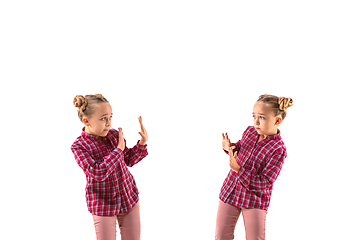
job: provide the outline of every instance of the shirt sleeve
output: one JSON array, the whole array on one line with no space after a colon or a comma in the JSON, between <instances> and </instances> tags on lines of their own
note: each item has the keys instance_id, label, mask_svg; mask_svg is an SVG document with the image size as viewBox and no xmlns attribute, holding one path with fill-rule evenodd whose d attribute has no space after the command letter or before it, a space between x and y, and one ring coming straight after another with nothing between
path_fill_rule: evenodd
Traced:
<instances>
[{"instance_id":1,"label":"shirt sleeve","mask_svg":"<svg viewBox=\"0 0 360 240\"><path fill-rule=\"evenodd\" d=\"M116 148L105 157L104 157L103 161L99 163L99 162L92 158L86 149L80 145L75 145L71 149L79 166L82 168L86 175L90 176L93 179L97 181L104 181L115 169L118 162L124 159L124 155L120 148Z\"/></svg>"},{"instance_id":2,"label":"shirt sleeve","mask_svg":"<svg viewBox=\"0 0 360 240\"><path fill-rule=\"evenodd\" d=\"M124 153L124 159L127 166L131 167L139 162L148 155L147 149L147 145L142 146L142 145L139 144L139 140L136 145L132 148L130 148L130 149L125 146Z\"/></svg>"},{"instance_id":3,"label":"shirt sleeve","mask_svg":"<svg viewBox=\"0 0 360 240\"><path fill-rule=\"evenodd\" d=\"M262 190L271 187L277 178L283 165L286 155L286 150L280 149L273 153L266 165L264 169L258 174L252 173L247 172L245 168L241 168L238 175L243 185L246 186L250 190Z\"/></svg>"}]
</instances>

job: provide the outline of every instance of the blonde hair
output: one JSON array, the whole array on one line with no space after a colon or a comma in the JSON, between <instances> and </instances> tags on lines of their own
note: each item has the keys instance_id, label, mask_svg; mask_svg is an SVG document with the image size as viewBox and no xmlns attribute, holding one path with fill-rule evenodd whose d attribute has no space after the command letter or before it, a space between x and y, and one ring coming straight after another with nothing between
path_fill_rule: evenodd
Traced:
<instances>
[{"instance_id":1,"label":"blonde hair","mask_svg":"<svg viewBox=\"0 0 360 240\"><path fill-rule=\"evenodd\" d=\"M86 95L85 97L81 95L76 95L74 98L73 103L77 109L78 115L79 118L81 122L83 121L83 117L85 116L89 118L94 114L94 105L100 103L109 103L107 99L100 94L95 94L93 95Z\"/></svg>"},{"instance_id":2,"label":"blonde hair","mask_svg":"<svg viewBox=\"0 0 360 240\"><path fill-rule=\"evenodd\" d=\"M292 98L288 97L279 97L272 95L265 94L258 97L260 98L256 101L266 103L272 108L275 115L276 116L281 115L282 119L284 120L287 114L287 109L293 105L293 101Z\"/></svg>"}]
</instances>

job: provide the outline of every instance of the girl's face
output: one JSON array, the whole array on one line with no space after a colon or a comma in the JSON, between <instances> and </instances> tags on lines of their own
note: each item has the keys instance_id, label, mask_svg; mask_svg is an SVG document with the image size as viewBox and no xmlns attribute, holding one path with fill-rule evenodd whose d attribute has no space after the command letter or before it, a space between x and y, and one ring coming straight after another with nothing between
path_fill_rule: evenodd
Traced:
<instances>
[{"instance_id":1,"label":"girl's face","mask_svg":"<svg viewBox=\"0 0 360 240\"><path fill-rule=\"evenodd\" d=\"M263 135L264 137L277 134L277 128L280 123L281 123L282 119L280 116L275 116L274 112L272 110L268 105L268 104L261 102L256 102L253 109L254 126L257 131L259 135Z\"/></svg>"},{"instance_id":2,"label":"girl's face","mask_svg":"<svg viewBox=\"0 0 360 240\"><path fill-rule=\"evenodd\" d=\"M93 135L97 137L105 137L109 131L111 127L112 112L112 108L110 104L108 103L100 103L94 105L94 114L90 117L92 118L85 117L83 118L83 122L85 125L85 132L86 132Z\"/></svg>"}]
</instances>

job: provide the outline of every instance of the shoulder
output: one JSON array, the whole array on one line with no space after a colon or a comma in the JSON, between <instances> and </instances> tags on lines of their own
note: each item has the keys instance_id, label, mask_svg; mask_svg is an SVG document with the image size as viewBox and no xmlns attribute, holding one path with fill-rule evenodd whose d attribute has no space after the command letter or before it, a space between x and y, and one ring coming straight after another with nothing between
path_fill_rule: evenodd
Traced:
<instances>
[{"instance_id":1,"label":"shoulder","mask_svg":"<svg viewBox=\"0 0 360 240\"><path fill-rule=\"evenodd\" d=\"M90 149L94 147L97 143L95 137L83 131L79 137L75 140L71 147L71 149Z\"/></svg>"},{"instance_id":2,"label":"shoulder","mask_svg":"<svg viewBox=\"0 0 360 240\"><path fill-rule=\"evenodd\" d=\"M118 138L119 134L118 130L111 128L113 129L110 129L108 133L108 137L112 138L116 137L114 138Z\"/></svg>"},{"instance_id":3,"label":"shoulder","mask_svg":"<svg viewBox=\"0 0 360 240\"><path fill-rule=\"evenodd\" d=\"M272 142L272 146L273 154L276 155L283 155L284 157L284 159L287 155L287 151L284 143L282 140L277 140L279 141L274 140L273 144Z\"/></svg>"},{"instance_id":4,"label":"shoulder","mask_svg":"<svg viewBox=\"0 0 360 240\"><path fill-rule=\"evenodd\" d=\"M248 126L246 130L245 130L243 134L243 138L247 138L252 136L254 135L258 136L256 135L258 134L256 130L253 126Z\"/></svg>"},{"instance_id":5,"label":"shoulder","mask_svg":"<svg viewBox=\"0 0 360 240\"><path fill-rule=\"evenodd\" d=\"M284 153L286 157L287 152L286 147L283 141L281 139L278 144L279 144L279 147L280 151Z\"/></svg>"},{"instance_id":6,"label":"shoulder","mask_svg":"<svg viewBox=\"0 0 360 240\"><path fill-rule=\"evenodd\" d=\"M85 139L83 135L80 135L73 143L71 146L71 149L74 149L83 148L88 144L86 139Z\"/></svg>"},{"instance_id":7,"label":"shoulder","mask_svg":"<svg viewBox=\"0 0 360 240\"><path fill-rule=\"evenodd\" d=\"M250 134L255 133L257 133L256 128L255 130L254 126L248 126L244 132L244 135L246 133Z\"/></svg>"}]
</instances>

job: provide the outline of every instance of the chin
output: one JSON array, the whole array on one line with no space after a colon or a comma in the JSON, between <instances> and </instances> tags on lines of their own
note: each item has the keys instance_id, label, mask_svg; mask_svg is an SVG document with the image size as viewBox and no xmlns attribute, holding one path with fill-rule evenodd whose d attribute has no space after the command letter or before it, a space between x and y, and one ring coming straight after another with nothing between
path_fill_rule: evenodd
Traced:
<instances>
[{"instance_id":1,"label":"chin","mask_svg":"<svg viewBox=\"0 0 360 240\"><path fill-rule=\"evenodd\" d=\"M256 129L257 133L260 135L268 135L265 133L260 129L261 130Z\"/></svg>"},{"instance_id":2,"label":"chin","mask_svg":"<svg viewBox=\"0 0 360 240\"><path fill-rule=\"evenodd\" d=\"M106 137L109 131L105 131L107 132L103 132L102 134L99 135L102 137Z\"/></svg>"},{"instance_id":3,"label":"chin","mask_svg":"<svg viewBox=\"0 0 360 240\"><path fill-rule=\"evenodd\" d=\"M257 130L257 133L260 135L264 135L261 131Z\"/></svg>"}]
</instances>

